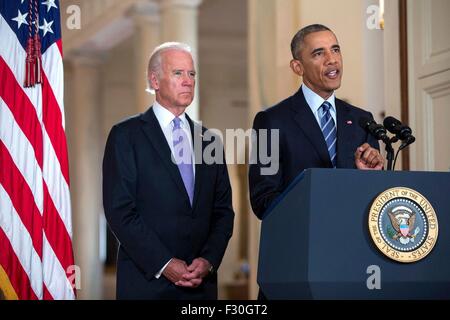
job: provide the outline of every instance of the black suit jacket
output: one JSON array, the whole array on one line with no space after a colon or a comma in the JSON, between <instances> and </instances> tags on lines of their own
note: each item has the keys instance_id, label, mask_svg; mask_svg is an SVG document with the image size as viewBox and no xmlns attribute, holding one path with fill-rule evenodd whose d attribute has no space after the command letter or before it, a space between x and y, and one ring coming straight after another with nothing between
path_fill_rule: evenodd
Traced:
<instances>
[{"instance_id":1,"label":"black suit jacket","mask_svg":"<svg viewBox=\"0 0 450 320\"><path fill-rule=\"evenodd\" d=\"M156 280L155 274L173 257L185 260L189 265L196 257L202 257L208 260L217 271L232 233L234 214L232 207L231 189L226 164L195 164L195 188L192 208L177 166L171 159L171 152L163 132L152 109L150 107L146 112L117 124L112 128L107 141L103 163L103 201L105 213L108 223L120 243L117 266L117 299L217 299L217 277L214 275L206 277L198 288L183 288L174 285L163 276ZM197 125L188 116L194 143L200 141L205 128L193 128ZM202 151L206 145L202 141Z\"/></svg>"},{"instance_id":2,"label":"black suit jacket","mask_svg":"<svg viewBox=\"0 0 450 320\"><path fill-rule=\"evenodd\" d=\"M253 127L257 133L259 129L279 129L279 171L273 175L262 175L260 169L271 166L262 164L259 155L256 163L250 164L249 175L250 198L254 213L261 219L264 213L274 199L279 196L299 173L308 168L333 168L324 138L320 127L305 99L301 87L297 93L274 106L264 111L259 112L255 117ZM373 119L372 114L336 98L337 124L337 168L355 168L354 155L357 147L367 142L373 147L379 149L378 141L366 133L358 124L359 118L366 117ZM258 138L253 141L253 146L258 152L259 140ZM269 138L269 154L272 152Z\"/></svg>"}]
</instances>

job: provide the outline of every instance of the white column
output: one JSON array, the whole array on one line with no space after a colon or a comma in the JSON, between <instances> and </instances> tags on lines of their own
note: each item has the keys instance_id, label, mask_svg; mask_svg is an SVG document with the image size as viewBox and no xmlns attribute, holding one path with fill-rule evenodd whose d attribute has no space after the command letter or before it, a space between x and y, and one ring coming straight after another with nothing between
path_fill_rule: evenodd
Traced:
<instances>
[{"instance_id":1,"label":"white column","mask_svg":"<svg viewBox=\"0 0 450 320\"><path fill-rule=\"evenodd\" d=\"M102 213L101 176L101 151L103 147L100 143L101 132L100 105L100 78L98 60L88 57L77 57L65 62L66 78L66 127L70 164L71 190L73 229L73 242L75 262L81 269L81 289L77 291L78 299L100 299L102 295L102 282L101 263L99 253L99 220Z\"/></svg>"},{"instance_id":2,"label":"white column","mask_svg":"<svg viewBox=\"0 0 450 320\"><path fill-rule=\"evenodd\" d=\"M134 42L133 44L135 76L135 93L137 110L141 112L145 111L154 101L155 96L146 91L148 85L147 78L147 68L150 55L154 48L160 44L160 29L159 6L153 2L143 2L135 5L130 15L134 22L135 26Z\"/></svg>"},{"instance_id":3,"label":"white column","mask_svg":"<svg viewBox=\"0 0 450 320\"><path fill-rule=\"evenodd\" d=\"M194 100L187 110L188 114L195 120L199 120L199 96L199 82L198 57L198 17L197 19L198 6L201 4L202 0L161 0L161 24L162 28L161 33L163 42L170 41L176 41L188 44L192 49L192 54L197 72L197 79L196 83L195 96Z\"/></svg>"}]
</instances>

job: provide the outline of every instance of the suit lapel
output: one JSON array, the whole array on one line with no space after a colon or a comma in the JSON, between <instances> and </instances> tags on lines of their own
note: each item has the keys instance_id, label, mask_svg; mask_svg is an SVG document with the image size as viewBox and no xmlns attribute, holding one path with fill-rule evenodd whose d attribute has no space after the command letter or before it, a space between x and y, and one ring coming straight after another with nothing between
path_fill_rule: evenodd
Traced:
<instances>
[{"instance_id":1,"label":"suit lapel","mask_svg":"<svg viewBox=\"0 0 450 320\"><path fill-rule=\"evenodd\" d=\"M352 115L348 106L340 100L336 98L337 122L337 168L347 168L350 156L357 150L351 150L351 144L347 142L354 140L354 132L353 128L357 123Z\"/></svg>"},{"instance_id":2,"label":"suit lapel","mask_svg":"<svg viewBox=\"0 0 450 320\"><path fill-rule=\"evenodd\" d=\"M307 103L304 97L301 87L298 92L293 96L293 104L291 104L291 108L296 112L294 119L296 121L300 128L313 146L319 156L323 161L328 163L330 167L332 166L326 143L324 139L323 134L319 126L315 117Z\"/></svg>"},{"instance_id":3,"label":"suit lapel","mask_svg":"<svg viewBox=\"0 0 450 320\"><path fill-rule=\"evenodd\" d=\"M172 156L170 148L167 143L167 141L155 115L151 107L141 117L144 123L142 127L143 130L150 142L158 154L162 162L170 174L171 177L174 182L179 190L184 196L185 200L190 204L189 197L186 190L177 165L172 161Z\"/></svg>"},{"instance_id":4,"label":"suit lapel","mask_svg":"<svg viewBox=\"0 0 450 320\"><path fill-rule=\"evenodd\" d=\"M194 211L197 203L202 182L205 169L205 165L203 162L203 152L205 145L203 139L203 128L199 125L195 123L191 120L186 113L186 117L189 123L194 147L193 152L195 152L195 176L194 197L192 207L193 211Z\"/></svg>"}]
</instances>

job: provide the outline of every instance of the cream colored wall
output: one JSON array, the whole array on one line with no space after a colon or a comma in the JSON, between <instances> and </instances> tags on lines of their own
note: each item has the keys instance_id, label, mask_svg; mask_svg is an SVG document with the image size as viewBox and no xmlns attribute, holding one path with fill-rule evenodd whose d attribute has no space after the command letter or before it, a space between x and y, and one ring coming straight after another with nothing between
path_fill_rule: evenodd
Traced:
<instances>
[{"instance_id":1,"label":"cream colored wall","mask_svg":"<svg viewBox=\"0 0 450 320\"><path fill-rule=\"evenodd\" d=\"M450 2L445 0L423 1L408 1L408 24L409 78L410 124L418 140L411 147L411 170L450 171L450 128L448 124L450 117L450 38L448 35L450 28L450 21L447 16L450 11Z\"/></svg>"},{"instance_id":2,"label":"cream colored wall","mask_svg":"<svg viewBox=\"0 0 450 320\"><path fill-rule=\"evenodd\" d=\"M377 122L382 122L386 108L385 99L385 88L384 83L385 79L384 68L385 61L384 52L384 45L386 33L383 29L371 29L367 28L367 21L369 14L367 14L367 8L372 5L378 5L379 0L364 0L360 9L360 15L361 19L359 23L362 25L362 42L363 46L361 71L362 71L364 81L363 84L364 100L360 106L363 108L372 112ZM392 70L391 73L398 74L400 70ZM387 59L391 59L396 56L388 56ZM391 23L391 21L386 22Z\"/></svg>"}]
</instances>

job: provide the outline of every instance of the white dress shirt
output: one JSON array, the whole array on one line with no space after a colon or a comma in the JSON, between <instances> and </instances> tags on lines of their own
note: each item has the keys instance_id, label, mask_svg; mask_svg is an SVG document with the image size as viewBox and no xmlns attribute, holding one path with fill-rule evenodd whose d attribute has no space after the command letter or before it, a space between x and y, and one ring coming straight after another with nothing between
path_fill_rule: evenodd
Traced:
<instances>
[{"instance_id":1,"label":"white dress shirt","mask_svg":"<svg viewBox=\"0 0 450 320\"><path fill-rule=\"evenodd\" d=\"M175 117L170 111L162 106L156 101L155 101L153 105L153 110L156 117L163 132L167 142L173 155L174 155L173 136L173 131L174 125L173 121ZM195 155L193 147L192 139L192 135L190 125L184 112L179 117L181 121L180 126L185 133L189 140L192 152L191 151L192 157L192 164L194 175L195 177Z\"/></svg>"},{"instance_id":2,"label":"white dress shirt","mask_svg":"<svg viewBox=\"0 0 450 320\"><path fill-rule=\"evenodd\" d=\"M304 84L303 83L301 87L306 101L314 115L319 126L321 126L320 121L321 117L323 116L322 111L320 108L325 100L320 96ZM335 103L335 92L326 100L331 104L330 112L336 126L337 131L337 119Z\"/></svg>"}]
</instances>

